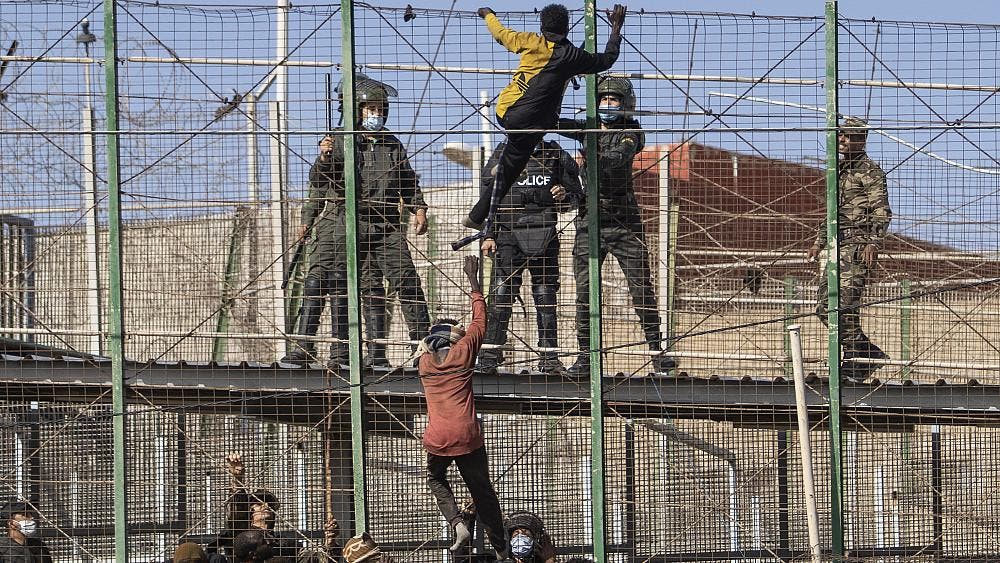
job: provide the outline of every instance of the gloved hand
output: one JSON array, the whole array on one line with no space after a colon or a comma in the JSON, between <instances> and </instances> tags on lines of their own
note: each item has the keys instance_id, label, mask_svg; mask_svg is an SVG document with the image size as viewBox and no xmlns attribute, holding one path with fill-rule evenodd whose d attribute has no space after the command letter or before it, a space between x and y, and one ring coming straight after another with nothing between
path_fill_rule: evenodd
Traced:
<instances>
[{"instance_id":1,"label":"gloved hand","mask_svg":"<svg viewBox=\"0 0 1000 563\"><path fill-rule=\"evenodd\" d=\"M485 17L489 14L495 14L495 13L491 8L487 7L482 7L477 10L477 15L481 18L485 19Z\"/></svg>"}]
</instances>

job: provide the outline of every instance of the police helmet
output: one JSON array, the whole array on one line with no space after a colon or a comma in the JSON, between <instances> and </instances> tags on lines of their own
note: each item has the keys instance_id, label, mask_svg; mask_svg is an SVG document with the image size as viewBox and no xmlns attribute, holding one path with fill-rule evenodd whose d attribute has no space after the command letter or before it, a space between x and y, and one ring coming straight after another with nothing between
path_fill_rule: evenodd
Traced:
<instances>
[{"instance_id":1,"label":"police helmet","mask_svg":"<svg viewBox=\"0 0 1000 563\"><path fill-rule=\"evenodd\" d=\"M398 91L393 87L387 84L371 78L362 73L355 73L355 103L359 105L366 103L374 103L381 104L384 110L385 116L388 117L389 105L389 98L393 98L398 97ZM340 103L339 109L343 111L343 78L336 88L338 102Z\"/></svg>"},{"instance_id":2,"label":"police helmet","mask_svg":"<svg viewBox=\"0 0 1000 563\"><path fill-rule=\"evenodd\" d=\"M535 514L531 512L522 510L518 510L511 513L507 518L505 522L505 529L508 535L512 534L515 529L522 528L529 530L534 538L538 538L543 530L543 524L540 518Z\"/></svg>"},{"instance_id":3,"label":"police helmet","mask_svg":"<svg viewBox=\"0 0 1000 563\"><path fill-rule=\"evenodd\" d=\"M613 76L606 74L598 77L597 92L598 99L606 95L612 95L618 97L621 101L623 110L631 111L635 109L636 103L636 96L631 82L628 78Z\"/></svg>"}]
</instances>

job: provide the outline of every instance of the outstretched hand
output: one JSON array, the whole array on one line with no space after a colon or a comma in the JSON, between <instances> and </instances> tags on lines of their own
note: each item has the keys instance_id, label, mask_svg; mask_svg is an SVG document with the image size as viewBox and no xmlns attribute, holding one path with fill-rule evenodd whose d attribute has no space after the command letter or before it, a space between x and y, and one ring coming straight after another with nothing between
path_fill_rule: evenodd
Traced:
<instances>
[{"instance_id":1,"label":"outstretched hand","mask_svg":"<svg viewBox=\"0 0 1000 563\"><path fill-rule=\"evenodd\" d=\"M481 291L481 285L479 281L479 258L473 255L465 256L463 267L463 271L467 277L472 291Z\"/></svg>"},{"instance_id":2,"label":"outstretched hand","mask_svg":"<svg viewBox=\"0 0 1000 563\"><path fill-rule=\"evenodd\" d=\"M491 8L487 7L482 7L477 10L477 15L481 18L485 19L486 16L490 14L495 14L495 13Z\"/></svg>"},{"instance_id":3,"label":"outstretched hand","mask_svg":"<svg viewBox=\"0 0 1000 563\"><path fill-rule=\"evenodd\" d=\"M612 28L613 33L620 32L625 20L627 9L625 6L616 3L611 11L607 11L607 16Z\"/></svg>"}]
</instances>

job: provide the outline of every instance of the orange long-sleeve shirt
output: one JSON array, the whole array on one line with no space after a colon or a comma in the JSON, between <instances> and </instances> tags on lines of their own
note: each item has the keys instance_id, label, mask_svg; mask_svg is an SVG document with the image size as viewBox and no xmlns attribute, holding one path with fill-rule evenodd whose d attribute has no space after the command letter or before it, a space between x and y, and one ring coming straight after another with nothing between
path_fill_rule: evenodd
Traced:
<instances>
[{"instance_id":1,"label":"orange long-sleeve shirt","mask_svg":"<svg viewBox=\"0 0 1000 563\"><path fill-rule=\"evenodd\" d=\"M473 292L471 296L472 306L472 320L467 329L465 336L452 346L447 356L441 364L436 363L434 353L425 353L420 358L418 368L427 403L428 425L423 437L423 445L428 452L435 455L455 457L469 453L485 445L483 435L477 420L472 384L473 367L484 338L486 327L486 304L481 292Z\"/></svg>"}]
</instances>

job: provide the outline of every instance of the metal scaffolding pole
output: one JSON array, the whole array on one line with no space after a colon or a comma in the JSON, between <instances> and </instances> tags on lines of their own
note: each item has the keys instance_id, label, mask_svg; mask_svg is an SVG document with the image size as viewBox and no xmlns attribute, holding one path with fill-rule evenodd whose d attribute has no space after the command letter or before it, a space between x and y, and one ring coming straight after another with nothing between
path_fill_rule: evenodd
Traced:
<instances>
[{"instance_id":1,"label":"metal scaffolding pole","mask_svg":"<svg viewBox=\"0 0 1000 563\"><path fill-rule=\"evenodd\" d=\"M590 412L591 418L591 498L593 553L595 561L606 562L605 529L604 419L603 414L601 282L600 261L600 233L598 145L597 133L591 132L586 136L586 163L588 242L590 340L589 344L591 396ZM596 0L585 0L585 46L588 52L596 52L597 42ZM591 74L586 76L587 128L593 130L599 129L597 115L596 76Z\"/></svg>"},{"instance_id":2,"label":"metal scaffolding pole","mask_svg":"<svg viewBox=\"0 0 1000 563\"><path fill-rule=\"evenodd\" d=\"M350 397L355 533L366 531L367 527L366 481L365 476L364 419L361 364L361 325L357 225L357 193L358 181L356 165L356 139L353 135L357 121L355 87L354 0L346 0L341 4L342 26L342 58L344 71L341 85L343 100L343 121L346 134L344 138L344 167L348 309L350 379L351 388Z\"/></svg>"},{"instance_id":3,"label":"metal scaffolding pole","mask_svg":"<svg viewBox=\"0 0 1000 563\"><path fill-rule=\"evenodd\" d=\"M830 430L831 450L830 454L831 472L830 506L832 555L836 561L844 556L842 448L840 384L840 253L838 216L839 208L838 144L837 131L839 110L838 89L838 0L826 0L825 11L826 67L826 140L827 160L826 183L826 225L829 244L827 280L828 284L828 345L830 400Z\"/></svg>"},{"instance_id":4,"label":"metal scaffolding pole","mask_svg":"<svg viewBox=\"0 0 1000 563\"><path fill-rule=\"evenodd\" d=\"M105 77L106 85L106 128L108 132L106 140L109 239L108 258L109 285L108 306L108 348L112 363L113 439L113 453L115 560L121 563L130 561L127 546L127 524L126 409L124 390L124 338L123 291L121 194L118 103L118 67L116 26L117 28L116 0L104 0Z\"/></svg>"}]
</instances>

